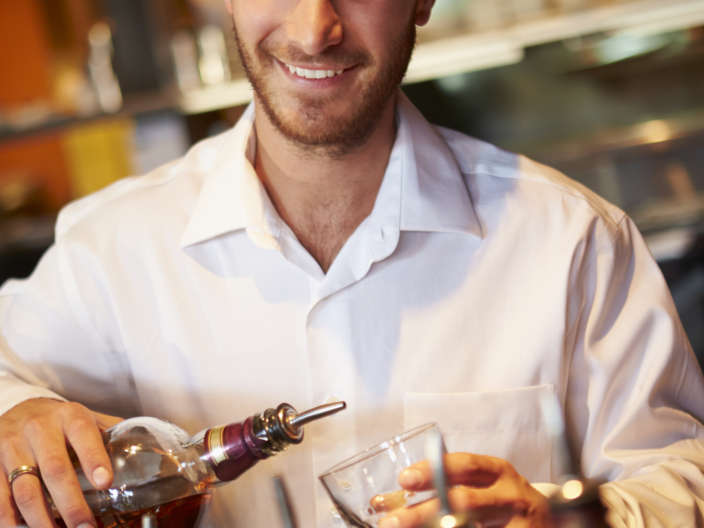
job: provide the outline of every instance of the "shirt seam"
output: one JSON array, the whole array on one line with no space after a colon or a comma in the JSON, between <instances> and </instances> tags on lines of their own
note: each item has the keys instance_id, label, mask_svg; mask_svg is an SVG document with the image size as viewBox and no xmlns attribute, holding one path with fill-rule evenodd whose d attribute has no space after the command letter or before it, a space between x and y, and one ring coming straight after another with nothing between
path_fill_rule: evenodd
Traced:
<instances>
[{"instance_id":1,"label":"shirt seam","mask_svg":"<svg viewBox=\"0 0 704 528\"><path fill-rule=\"evenodd\" d=\"M568 187L549 180L533 178L523 176L502 175L495 172L476 170L470 171L460 171L465 180L471 176L486 176L495 178L508 179L533 183L537 185L545 185L557 190L562 194L578 200L587 205L591 212L600 218L608 220L615 228L620 229L624 219L629 216L617 206L612 206L620 213L618 217L612 215L610 211L605 209L603 212L596 208L589 197L583 194L573 190Z\"/></svg>"}]
</instances>

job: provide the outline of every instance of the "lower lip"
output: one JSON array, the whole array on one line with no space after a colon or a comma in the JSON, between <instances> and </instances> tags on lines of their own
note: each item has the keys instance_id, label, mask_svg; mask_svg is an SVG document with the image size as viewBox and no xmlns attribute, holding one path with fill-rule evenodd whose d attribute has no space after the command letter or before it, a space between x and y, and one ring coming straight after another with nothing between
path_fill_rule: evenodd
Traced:
<instances>
[{"instance_id":1,"label":"lower lip","mask_svg":"<svg viewBox=\"0 0 704 528\"><path fill-rule=\"evenodd\" d=\"M337 86L346 79L347 79L355 67L345 69L342 73L333 77L328 77L317 79L310 79L298 76L291 72L286 65L279 61L277 61L279 67L288 78L309 88L324 88Z\"/></svg>"}]
</instances>

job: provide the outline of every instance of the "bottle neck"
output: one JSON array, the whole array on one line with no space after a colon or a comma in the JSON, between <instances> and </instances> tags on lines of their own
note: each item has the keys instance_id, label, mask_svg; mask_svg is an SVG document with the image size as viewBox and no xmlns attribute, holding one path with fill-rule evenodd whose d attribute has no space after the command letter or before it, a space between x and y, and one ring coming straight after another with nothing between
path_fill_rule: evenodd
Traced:
<instances>
[{"instance_id":1,"label":"bottle neck","mask_svg":"<svg viewBox=\"0 0 704 528\"><path fill-rule=\"evenodd\" d=\"M233 480L260 461L270 456L267 452L267 439L257 435L253 427L254 418L250 417L243 422L210 428L204 432L203 437L204 457L219 481L229 481Z\"/></svg>"},{"instance_id":2,"label":"bottle neck","mask_svg":"<svg viewBox=\"0 0 704 528\"><path fill-rule=\"evenodd\" d=\"M286 403L276 409L268 409L262 413L248 418L243 422L214 427L200 432L190 442L201 446L201 457L211 469L217 479L224 482L233 480L261 460L276 454L292 444L301 443L303 436L302 431L291 427L287 422L287 414L290 408Z\"/></svg>"},{"instance_id":3,"label":"bottle neck","mask_svg":"<svg viewBox=\"0 0 704 528\"><path fill-rule=\"evenodd\" d=\"M232 481L260 460L267 458L285 449L290 445L300 443L304 437L302 428L293 424L292 418L297 416L295 409L288 404L282 403L275 409L268 409L260 414L248 418L242 422L215 427L202 431L193 437L189 443L200 446L201 456L219 481Z\"/></svg>"}]
</instances>

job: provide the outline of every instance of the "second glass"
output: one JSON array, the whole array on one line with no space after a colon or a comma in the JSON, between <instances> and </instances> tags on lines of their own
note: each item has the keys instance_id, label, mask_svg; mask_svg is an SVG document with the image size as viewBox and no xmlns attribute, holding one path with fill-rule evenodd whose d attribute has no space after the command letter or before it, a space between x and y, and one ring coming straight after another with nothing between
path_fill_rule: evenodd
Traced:
<instances>
[{"instance_id":1,"label":"second glass","mask_svg":"<svg viewBox=\"0 0 704 528\"><path fill-rule=\"evenodd\" d=\"M340 513L348 525L366 528L374 528L389 511L404 506L411 506L435 497L436 493L434 489L420 492L409 492L402 489L398 482L399 474L409 466L426 459L426 447L429 441L435 441L442 436L437 424L429 423L412 429L383 442L341 462L318 477Z\"/></svg>"}]
</instances>

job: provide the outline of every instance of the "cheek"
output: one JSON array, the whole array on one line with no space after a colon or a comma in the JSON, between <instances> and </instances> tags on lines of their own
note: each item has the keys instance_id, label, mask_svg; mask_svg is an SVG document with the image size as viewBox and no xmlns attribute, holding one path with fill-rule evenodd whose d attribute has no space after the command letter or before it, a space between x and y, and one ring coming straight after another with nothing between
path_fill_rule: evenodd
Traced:
<instances>
[{"instance_id":1,"label":"cheek","mask_svg":"<svg viewBox=\"0 0 704 528\"><path fill-rule=\"evenodd\" d=\"M339 9L341 18L349 36L353 31L357 39L366 43L368 47L372 48L383 54L393 53L395 50L388 49L389 43L394 41L394 37L402 34L414 15L413 4L404 0L383 0L375 2L368 0L360 0L357 4L364 4L362 9L352 1L348 4L341 2Z\"/></svg>"},{"instance_id":2,"label":"cheek","mask_svg":"<svg viewBox=\"0 0 704 528\"><path fill-rule=\"evenodd\" d=\"M240 38L250 46L255 45L283 23L287 12L299 0L234 0L232 4L234 25Z\"/></svg>"}]
</instances>

